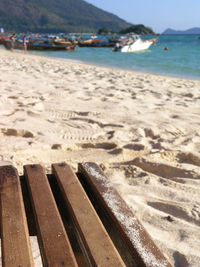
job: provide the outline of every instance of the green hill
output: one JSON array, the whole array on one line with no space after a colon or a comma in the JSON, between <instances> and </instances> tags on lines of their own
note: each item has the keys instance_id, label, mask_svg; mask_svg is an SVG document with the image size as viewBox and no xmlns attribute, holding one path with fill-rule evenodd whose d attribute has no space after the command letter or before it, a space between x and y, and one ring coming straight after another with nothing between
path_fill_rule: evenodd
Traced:
<instances>
[{"instance_id":1,"label":"green hill","mask_svg":"<svg viewBox=\"0 0 200 267\"><path fill-rule=\"evenodd\" d=\"M133 25L120 31L121 34L131 33L132 32L136 34L141 34L154 35L155 33L151 28L147 27L146 27L142 24L136 24L138 25Z\"/></svg>"},{"instance_id":2,"label":"green hill","mask_svg":"<svg viewBox=\"0 0 200 267\"><path fill-rule=\"evenodd\" d=\"M117 32L130 26L130 24L116 16L100 9L82 0L0 0L0 27L4 28L6 32L8 31L25 32L29 31L34 32L91 32L96 31L101 28L106 28Z\"/></svg>"}]
</instances>

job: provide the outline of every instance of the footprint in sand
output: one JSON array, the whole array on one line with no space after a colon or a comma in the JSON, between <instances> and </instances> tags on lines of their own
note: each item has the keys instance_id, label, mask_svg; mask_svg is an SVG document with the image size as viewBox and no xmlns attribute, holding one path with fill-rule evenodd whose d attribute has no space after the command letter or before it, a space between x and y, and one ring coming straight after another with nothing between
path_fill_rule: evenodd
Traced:
<instances>
[{"instance_id":1,"label":"footprint in sand","mask_svg":"<svg viewBox=\"0 0 200 267\"><path fill-rule=\"evenodd\" d=\"M128 144L123 147L123 148L136 151L140 151L145 149L145 146L142 144Z\"/></svg>"},{"instance_id":2,"label":"footprint in sand","mask_svg":"<svg viewBox=\"0 0 200 267\"><path fill-rule=\"evenodd\" d=\"M180 206L177 205L177 203L169 203L169 202L163 203L163 202L150 202L150 201L146 203L150 206L158 210L166 213L172 215L173 217L184 220L190 223L194 223L195 225L200 225L200 221L199 221L199 211L196 211L193 206L192 212L189 211L189 207L186 208L181 206L181 203ZM194 216L194 215L197 215L198 212L198 216ZM193 216L191 216L191 213ZM194 214L194 212L196 213Z\"/></svg>"},{"instance_id":3,"label":"footprint in sand","mask_svg":"<svg viewBox=\"0 0 200 267\"><path fill-rule=\"evenodd\" d=\"M123 149L119 148L115 148L117 149L113 149L113 150L108 152L109 154L114 155L118 155L123 153Z\"/></svg>"},{"instance_id":4,"label":"footprint in sand","mask_svg":"<svg viewBox=\"0 0 200 267\"><path fill-rule=\"evenodd\" d=\"M103 130L102 132L99 128L95 129L94 129L89 126L88 127L84 126L80 127L79 125L70 125L64 128L65 129L60 130L57 128L46 129L46 132L50 133L52 136L61 140L68 140L76 142L82 142L89 141L91 142L104 135Z\"/></svg>"},{"instance_id":5,"label":"footprint in sand","mask_svg":"<svg viewBox=\"0 0 200 267\"><path fill-rule=\"evenodd\" d=\"M76 113L77 112L71 111L59 110L55 110L51 109L53 110L46 110L47 114L48 114L48 118L61 119L69 119L77 116Z\"/></svg>"},{"instance_id":6,"label":"footprint in sand","mask_svg":"<svg viewBox=\"0 0 200 267\"><path fill-rule=\"evenodd\" d=\"M166 164L160 163L149 162L142 158L135 158L132 162L133 165L137 166L147 172L160 176L164 178L173 178L177 177L182 178L194 179L198 178L198 174L192 171L190 171L176 167L171 166Z\"/></svg>"},{"instance_id":7,"label":"footprint in sand","mask_svg":"<svg viewBox=\"0 0 200 267\"><path fill-rule=\"evenodd\" d=\"M161 137L160 136L159 134L155 134L155 133L152 129L148 128L146 128L144 129L145 137L149 137L153 139L157 139Z\"/></svg>"},{"instance_id":8,"label":"footprint in sand","mask_svg":"<svg viewBox=\"0 0 200 267\"><path fill-rule=\"evenodd\" d=\"M60 144L53 144L51 147L51 149L56 150L61 150L62 149L62 145Z\"/></svg>"},{"instance_id":9,"label":"footprint in sand","mask_svg":"<svg viewBox=\"0 0 200 267\"><path fill-rule=\"evenodd\" d=\"M9 136L22 137L29 138L33 138L34 136L35 135L31 132L26 130L21 130L9 128L5 128L7 129L1 129L1 131L4 135Z\"/></svg>"},{"instance_id":10,"label":"footprint in sand","mask_svg":"<svg viewBox=\"0 0 200 267\"><path fill-rule=\"evenodd\" d=\"M41 113L36 113L32 111L27 111L27 115L28 115L32 117L38 118L41 117Z\"/></svg>"},{"instance_id":11,"label":"footprint in sand","mask_svg":"<svg viewBox=\"0 0 200 267\"><path fill-rule=\"evenodd\" d=\"M117 146L118 145L114 143L104 142L102 143L88 143L78 145L82 147L80 148L89 148L100 149L111 150L116 148Z\"/></svg>"},{"instance_id":12,"label":"footprint in sand","mask_svg":"<svg viewBox=\"0 0 200 267\"><path fill-rule=\"evenodd\" d=\"M187 163L192 164L198 166L200 166L200 156L198 155L192 154L194 153L190 153L180 152L182 153L178 153L177 156L179 159L181 163Z\"/></svg>"},{"instance_id":13,"label":"footprint in sand","mask_svg":"<svg viewBox=\"0 0 200 267\"><path fill-rule=\"evenodd\" d=\"M194 206L191 211L191 213L194 219L198 221L200 221L200 206L198 205L194 205Z\"/></svg>"},{"instance_id":14,"label":"footprint in sand","mask_svg":"<svg viewBox=\"0 0 200 267\"><path fill-rule=\"evenodd\" d=\"M174 267L189 267L189 264L185 256L179 252L177 251L176 250L173 254L174 262L175 260Z\"/></svg>"}]
</instances>

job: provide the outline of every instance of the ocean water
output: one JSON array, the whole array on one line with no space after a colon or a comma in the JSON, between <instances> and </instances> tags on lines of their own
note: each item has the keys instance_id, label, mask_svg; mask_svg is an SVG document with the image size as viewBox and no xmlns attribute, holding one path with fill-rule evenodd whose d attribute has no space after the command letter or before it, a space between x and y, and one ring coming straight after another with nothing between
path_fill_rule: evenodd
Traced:
<instances>
[{"instance_id":1,"label":"ocean water","mask_svg":"<svg viewBox=\"0 0 200 267\"><path fill-rule=\"evenodd\" d=\"M74 51L56 51L46 52L42 51L33 53L36 54L52 57L67 59L85 62L103 66L113 67L130 70L134 70L177 77L182 77L196 79L200 80L200 40L198 35L161 35L158 39L156 46L152 45L148 50L142 52L128 53L112 52L110 48L94 48L78 47L78 45ZM143 39L152 38L156 36L144 36ZM163 48L168 47L167 51Z\"/></svg>"}]
</instances>

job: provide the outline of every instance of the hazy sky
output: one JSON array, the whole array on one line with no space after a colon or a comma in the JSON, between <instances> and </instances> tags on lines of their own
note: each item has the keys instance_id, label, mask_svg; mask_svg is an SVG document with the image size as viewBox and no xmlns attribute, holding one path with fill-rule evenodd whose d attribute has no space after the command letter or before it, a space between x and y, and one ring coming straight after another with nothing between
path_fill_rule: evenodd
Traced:
<instances>
[{"instance_id":1,"label":"hazy sky","mask_svg":"<svg viewBox=\"0 0 200 267\"><path fill-rule=\"evenodd\" d=\"M110 12L131 23L136 24L143 24L152 28L156 33L162 33L165 29L170 28L177 30L185 30L194 27L200 27L200 0L84 0L106 11Z\"/></svg>"}]
</instances>

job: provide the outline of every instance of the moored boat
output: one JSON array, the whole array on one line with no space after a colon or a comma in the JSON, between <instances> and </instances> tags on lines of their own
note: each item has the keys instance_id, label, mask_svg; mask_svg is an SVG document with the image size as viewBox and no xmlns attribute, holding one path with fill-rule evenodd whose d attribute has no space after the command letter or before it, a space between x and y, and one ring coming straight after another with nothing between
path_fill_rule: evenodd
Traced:
<instances>
[{"instance_id":1,"label":"moored boat","mask_svg":"<svg viewBox=\"0 0 200 267\"><path fill-rule=\"evenodd\" d=\"M4 43L4 41L10 39L10 36L5 34L0 34L0 45Z\"/></svg>"},{"instance_id":2,"label":"moored boat","mask_svg":"<svg viewBox=\"0 0 200 267\"><path fill-rule=\"evenodd\" d=\"M54 51L67 50L74 50L76 45L70 43L68 44L55 44L51 39L41 38L35 38L31 39L29 38L26 43L27 50L50 50ZM19 38L15 40L14 45L14 49L20 49L20 50L24 49L24 47L23 42L21 38ZM3 40L2 43L5 47L6 49L10 50L11 48L11 42L8 38L8 40Z\"/></svg>"},{"instance_id":3,"label":"moored boat","mask_svg":"<svg viewBox=\"0 0 200 267\"><path fill-rule=\"evenodd\" d=\"M72 42L64 40L55 40L52 42L56 45L66 45L70 46L73 45Z\"/></svg>"},{"instance_id":4,"label":"moored boat","mask_svg":"<svg viewBox=\"0 0 200 267\"><path fill-rule=\"evenodd\" d=\"M112 50L112 51L117 52L117 51L122 52L136 52L146 50L153 44L155 44L158 38L156 38L144 40L141 39L140 36L137 35L133 37L135 38L129 38L125 37L120 40L120 42L116 43L115 47Z\"/></svg>"},{"instance_id":5,"label":"moored boat","mask_svg":"<svg viewBox=\"0 0 200 267\"><path fill-rule=\"evenodd\" d=\"M67 45L65 44L46 43L34 42L29 42L31 43L27 43L27 50L50 50L54 51L67 50L74 50L76 45L68 44Z\"/></svg>"},{"instance_id":6,"label":"moored boat","mask_svg":"<svg viewBox=\"0 0 200 267\"><path fill-rule=\"evenodd\" d=\"M109 47L113 46L106 37L102 37L92 36L91 39L85 40L79 40L78 45L81 47Z\"/></svg>"}]
</instances>

